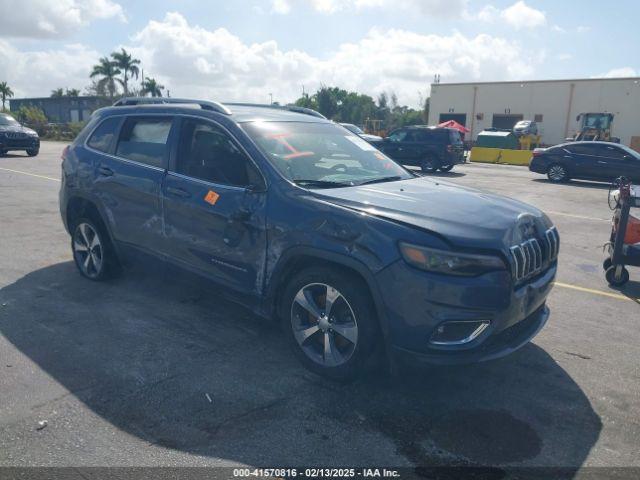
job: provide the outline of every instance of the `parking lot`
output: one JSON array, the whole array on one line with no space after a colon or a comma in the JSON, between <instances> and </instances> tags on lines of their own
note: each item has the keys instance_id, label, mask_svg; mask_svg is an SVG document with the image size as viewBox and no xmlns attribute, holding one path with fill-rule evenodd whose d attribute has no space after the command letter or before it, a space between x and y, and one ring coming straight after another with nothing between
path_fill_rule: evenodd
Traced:
<instances>
[{"instance_id":1,"label":"parking lot","mask_svg":"<svg viewBox=\"0 0 640 480\"><path fill-rule=\"evenodd\" d=\"M611 213L607 204L607 185L583 182L555 185L521 167L469 164L436 178L514 197L543 209L555 221L562 239L559 275L549 301L551 320L534 342L507 358L479 365L399 372L395 377L380 371L349 385L333 384L305 371L288 350L276 327L215 295L215 287L198 279L179 276L162 265L150 273L134 268L119 279L103 285L82 279L72 263L69 241L57 211L62 143L43 142L40 156L31 158L16 153L0 160L0 464L61 466L124 465L147 466L296 465L338 466L505 465L530 466L640 466L640 269L630 269L632 281L620 292L607 287L602 270L602 247L609 235Z\"/></svg>"}]
</instances>

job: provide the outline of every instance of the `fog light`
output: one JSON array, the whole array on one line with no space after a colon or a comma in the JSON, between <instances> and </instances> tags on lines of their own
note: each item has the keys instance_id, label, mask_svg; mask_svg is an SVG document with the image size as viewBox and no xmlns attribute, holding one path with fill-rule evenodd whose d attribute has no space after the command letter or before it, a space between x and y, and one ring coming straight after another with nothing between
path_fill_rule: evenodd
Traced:
<instances>
[{"instance_id":1,"label":"fog light","mask_svg":"<svg viewBox=\"0 0 640 480\"><path fill-rule=\"evenodd\" d=\"M480 321L451 321L443 323L436 328L429 341L432 345L460 345L468 343L472 341L476 338L490 325L490 321L486 320Z\"/></svg>"}]
</instances>

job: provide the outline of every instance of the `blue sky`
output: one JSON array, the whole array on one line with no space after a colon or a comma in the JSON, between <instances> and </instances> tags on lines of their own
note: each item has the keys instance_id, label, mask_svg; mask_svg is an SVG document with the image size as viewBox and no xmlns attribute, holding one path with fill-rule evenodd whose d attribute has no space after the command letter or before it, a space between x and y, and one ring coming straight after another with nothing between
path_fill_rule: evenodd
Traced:
<instances>
[{"instance_id":1,"label":"blue sky","mask_svg":"<svg viewBox=\"0 0 640 480\"><path fill-rule=\"evenodd\" d=\"M602 2L591 1L455 0L243 0L227 1L103 0L0 0L0 8L17 14L0 18L0 81L7 80L18 96L45 96L56 87L82 88L89 84L88 73L98 57L124 46L142 60L145 74L154 76L175 95L264 102L272 92L278 101L294 101L304 84L311 91L322 83L361 91L375 96L382 91L395 91L402 103L417 105L421 97L427 96L434 73L440 73L442 82L591 77L609 75L636 75L640 70L640 63L634 53L640 36L635 25L640 9L638 2L617 0L615 8L602 8Z\"/></svg>"}]
</instances>

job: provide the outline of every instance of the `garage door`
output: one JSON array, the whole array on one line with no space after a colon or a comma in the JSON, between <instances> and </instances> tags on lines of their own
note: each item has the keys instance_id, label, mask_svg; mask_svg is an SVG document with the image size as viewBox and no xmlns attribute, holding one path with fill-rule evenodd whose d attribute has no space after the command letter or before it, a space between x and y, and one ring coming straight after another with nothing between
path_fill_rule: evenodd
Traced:
<instances>
[{"instance_id":1,"label":"garage door","mask_svg":"<svg viewBox=\"0 0 640 480\"><path fill-rule=\"evenodd\" d=\"M523 120L523 115L513 114L493 114L492 127L502 129L512 130L517 122Z\"/></svg>"}]
</instances>

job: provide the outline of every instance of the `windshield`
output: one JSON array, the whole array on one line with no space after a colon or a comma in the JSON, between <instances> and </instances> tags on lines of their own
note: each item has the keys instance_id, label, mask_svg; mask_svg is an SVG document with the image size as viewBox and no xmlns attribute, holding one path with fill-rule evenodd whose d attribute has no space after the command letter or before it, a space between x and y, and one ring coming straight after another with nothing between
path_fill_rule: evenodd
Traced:
<instances>
[{"instance_id":1,"label":"windshield","mask_svg":"<svg viewBox=\"0 0 640 480\"><path fill-rule=\"evenodd\" d=\"M364 134L365 132L358 127L358 126L351 124L340 124L343 126L353 133L360 135Z\"/></svg>"},{"instance_id":2,"label":"windshield","mask_svg":"<svg viewBox=\"0 0 640 480\"><path fill-rule=\"evenodd\" d=\"M8 115L0 115L0 126L12 126L19 125L19 123L12 117Z\"/></svg>"},{"instance_id":3,"label":"windshield","mask_svg":"<svg viewBox=\"0 0 640 480\"><path fill-rule=\"evenodd\" d=\"M349 133L335 124L298 122L253 122L243 124L243 128L262 150L271 162L283 176L292 181L306 186L319 188L323 187L349 186L378 181L389 181L413 178L412 174L379 151L369 143L357 136Z\"/></svg>"}]
</instances>

